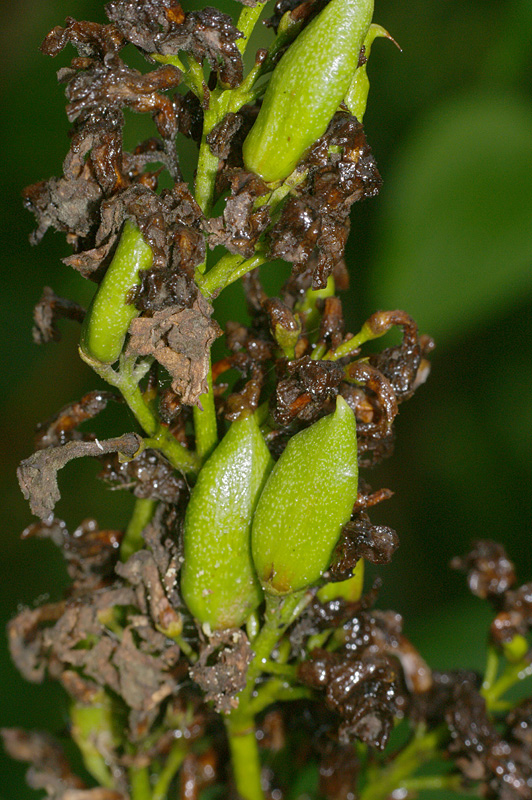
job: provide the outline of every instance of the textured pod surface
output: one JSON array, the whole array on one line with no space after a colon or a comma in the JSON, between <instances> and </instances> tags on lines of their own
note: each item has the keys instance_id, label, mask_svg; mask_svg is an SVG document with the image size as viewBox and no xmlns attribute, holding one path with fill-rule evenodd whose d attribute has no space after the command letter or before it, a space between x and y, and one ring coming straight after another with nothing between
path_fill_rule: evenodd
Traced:
<instances>
[{"instance_id":1,"label":"textured pod surface","mask_svg":"<svg viewBox=\"0 0 532 800\"><path fill-rule=\"evenodd\" d=\"M282 180L291 173L308 148L325 132L328 124L348 90L358 63L360 50L371 22L373 11L373 0L332 0L325 8L303 31L289 48L273 72L260 112L243 145L244 162L247 169L259 175L267 182Z\"/></svg>"},{"instance_id":2,"label":"textured pod surface","mask_svg":"<svg viewBox=\"0 0 532 800\"><path fill-rule=\"evenodd\" d=\"M87 354L101 362L110 364L117 360L123 348L125 337L132 319L139 313L134 305L127 303L128 294L139 281L139 271L148 269L152 266L153 258L152 250L144 241L138 228L130 222L126 221L114 256L88 310L82 330L81 341L82 348Z\"/></svg>"},{"instance_id":3,"label":"textured pod surface","mask_svg":"<svg viewBox=\"0 0 532 800\"><path fill-rule=\"evenodd\" d=\"M348 521L357 495L358 475L356 433L356 422L354 413L342 397L338 396L335 412L294 436L273 469L259 500L254 518L252 532L252 549L254 562L260 581L267 592L281 595L300 590L316 582L328 566L343 525Z\"/></svg>"},{"instance_id":4,"label":"textured pod surface","mask_svg":"<svg viewBox=\"0 0 532 800\"><path fill-rule=\"evenodd\" d=\"M181 593L191 612L202 623L208 623L213 630L230 627L239 627L250 613L260 604L263 594L252 563L250 537L251 521L259 495L273 463L257 423L255 415L233 422L219 445L200 471L186 513L184 535L184 563L181 575Z\"/></svg>"}]
</instances>

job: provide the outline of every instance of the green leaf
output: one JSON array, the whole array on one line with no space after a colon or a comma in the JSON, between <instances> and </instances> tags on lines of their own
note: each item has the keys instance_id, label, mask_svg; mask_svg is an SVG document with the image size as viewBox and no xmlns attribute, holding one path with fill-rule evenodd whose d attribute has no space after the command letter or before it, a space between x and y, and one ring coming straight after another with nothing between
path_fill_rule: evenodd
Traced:
<instances>
[{"instance_id":1,"label":"green leaf","mask_svg":"<svg viewBox=\"0 0 532 800\"><path fill-rule=\"evenodd\" d=\"M487 316L499 313L532 292L532 105L517 95L492 93L451 99L441 106L415 131L399 155L391 175L385 175L386 182L375 239L379 244L372 299L375 308L405 308L439 343L461 334L484 321Z\"/></svg>"}]
</instances>

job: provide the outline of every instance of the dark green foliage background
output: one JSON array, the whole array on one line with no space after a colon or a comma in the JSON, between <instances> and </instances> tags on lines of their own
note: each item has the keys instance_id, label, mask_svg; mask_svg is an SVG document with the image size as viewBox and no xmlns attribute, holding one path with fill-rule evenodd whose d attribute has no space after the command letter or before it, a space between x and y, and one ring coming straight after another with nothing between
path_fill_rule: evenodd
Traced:
<instances>
[{"instance_id":1,"label":"dark green foliage background","mask_svg":"<svg viewBox=\"0 0 532 800\"><path fill-rule=\"evenodd\" d=\"M448 560L479 537L500 539L517 562L520 579L532 579L532 550L530 542L530 303L532 291L532 107L529 81L532 5L524 0L377 0L375 18L402 44L402 54L387 42L376 42L369 67L372 86L365 126L385 183L380 197L353 209L353 231L348 252L352 283L347 309L353 331L376 308L404 307L437 342L430 380L402 410L396 423L397 443L395 457L367 477L375 488L385 484L397 494L372 517L397 529L402 543L392 566L378 569L385 582L380 604L405 614L407 633L434 667L483 667L485 630L489 617L481 602L467 596L462 577L448 571ZM20 193L23 186L59 173L68 143L63 91L56 83L54 70L70 61L72 50L52 62L37 51L44 34L70 14L79 19L105 20L100 0L16 0L2 9L2 223L3 284L1 321L4 341L0 399L3 580L0 584L1 617L7 622L21 602L32 605L45 597L58 598L66 581L61 559L48 542L20 542L19 533L32 519L15 481L16 464L31 452L34 425L98 384L76 355L76 325L65 324L63 342L38 349L31 341L31 311L45 283L61 294L86 303L93 289L59 262L69 251L63 237L49 232L36 251L26 241L34 221L22 208ZM62 731L67 723L64 701L58 687L26 685L11 666L2 640L0 692L1 724ZM64 496L57 511L72 527L91 514L105 526L124 526L131 498L106 491L95 479L95 464L72 464L60 478ZM37 796L23 787L23 768L0 756L0 800L24 800ZM243 312L238 287L217 305L224 320ZM149 119L128 116L129 143L153 133ZM115 408L99 423L101 434L128 429ZM222 0L225 11L238 12L235 0Z\"/></svg>"}]
</instances>

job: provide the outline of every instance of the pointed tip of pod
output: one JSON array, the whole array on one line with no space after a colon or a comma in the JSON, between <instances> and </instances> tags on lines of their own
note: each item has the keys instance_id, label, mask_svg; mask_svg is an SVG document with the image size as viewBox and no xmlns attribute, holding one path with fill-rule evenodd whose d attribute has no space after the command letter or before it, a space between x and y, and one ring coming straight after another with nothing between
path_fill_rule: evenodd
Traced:
<instances>
[{"instance_id":1,"label":"pointed tip of pod","mask_svg":"<svg viewBox=\"0 0 532 800\"><path fill-rule=\"evenodd\" d=\"M335 417L341 419L346 417L350 415L354 415L353 411L345 399L339 394L336 399L336 408L334 414Z\"/></svg>"}]
</instances>

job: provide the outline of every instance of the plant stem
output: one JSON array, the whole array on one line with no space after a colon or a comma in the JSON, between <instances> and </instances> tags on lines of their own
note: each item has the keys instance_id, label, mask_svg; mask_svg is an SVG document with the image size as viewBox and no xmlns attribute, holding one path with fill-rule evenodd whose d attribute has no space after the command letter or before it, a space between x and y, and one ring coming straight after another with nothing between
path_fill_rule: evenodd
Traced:
<instances>
[{"instance_id":1,"label":"plant stem","mask_svg":"<svg viewBox=\"0 0 532 800\"><path fill-rule=\"evenodd\" d=\"M151 800L166 800L168 792L171 782L179 769L185 757L187 751L185 745L181 740L174 743L174 744L168 756L164 767L159 776L152 793Z\"/></svg>"},{"instance_id":2,"label":"plant stem","mask_svg":"<svg viewBox=\"0 0 532 800\"><path fill-rule=\"evenodd\" d=\"M207 141L207 137L217 123L221 121L225 115L229 99L229 91L213 90L210 95L209 106L204 112L203 130L198 159L195 187L195 199L207 218L210 214L215 180L218 167L218 156L213 154ZM197 267L200 272L205 272L205 265Z\"/></svg>"},{"instance_id":3,"label":"plant stem","mask_svg":"<svg viewBox=\"0 0 532 800\"><path fill-rule=\"evenodd\" d=\"M483 693L490 690L496 679L499 663L499 657L497 651L493 646L489 646L488 649L486 665L482 686Z\"/></svg>"},{"instance_id":4,"label":"plant stem","mask_svg":"<svg viewBox=\"0 0 532 800\"><path fill-rule=\"evenodd\" d=\"M226 727L230 748L233 772L238 794L244 800L264 800L264 794L262 788L260 758L255 733L254 716L242 716L236 717L229 715L225 720Z\"/></svg>"},{"instance_id":5,"label":"plant stem","mask_svg":"<svg viewBox=\"0 0 532 800\"><path fill-rule=\"evenodd\" d=\"M80 348L79 352L81 357L103 380L118 389L138 422L151 439L150 445L160 450L166 457L173 467L184 473L198 473L200 466L200 460L197 454L188 450L172 436L168 429L161 424L145 400L138 384L149 367L149 363L144 363L138 369L135 365L135 359L121 358L119 370L115 371L111 365L104 364L92 358Z\"/></svg>"},{"instance_id":6,"label":"plant stem","mask_svg":"<svg viewBox=\"0 0 532 800\"><path fill-rule=\"evenodd\" d=\"M260 763L257 743L255 735L254 717L255 711L252 699L256 683L280 638L309 602L312 598L312 594L301 591L283 598L267 594L264 626L253 641L254 657L249 666L246 685L238 697L239 705L226 718L226 728L229 740L233 769L237 790L244 800L264 800L260 777ZM282 681L277 681L277 689L292 688ZM266 706L275 701L276 697L273 693L268 695Z\"/></svg>"},{"instance_id":7,"label":"plant stem","mask_svg":"<svg viewBox=\"0 0 532 800\"><path fill-rule=\"evenodd\" d=\"M442 790L447 789L455 792L460 791L462 782L462 776L454 774L452 775L438 775L422 776L415 778L411 778L402 782L399 788L405 790L413 797L417 797L419 791L426 790Z\"/></svg>"},{"instance_id":8,"label":"plant stem","mask_svg":"<svg viewBox=\"0 0 532 800\"><path fill-rule=\"evenodd\" d=\"M263 10L265 4L265 0L261 1L254 7L245 6L240 13L237 24L238 29L245 37L237 40L237 46L243 56L246 49L252 32Z\"/></svg>"},{"instance_id":9,"label":"plant stem","mask_svg":"<svg viewBox=\"0 0 532 800\"><path fill-rule=\"evenodd\" d=\"M304 698L308 699L312 696L312 692L308 689L304 687L296 687L292 686L285 680L274 678L261 685L257 691L255 697L250 701L249 708L250 714L254 717L260 713L270 705L280 700L287 701L291 701Z\"/></svg>"},{"instance_id":10,"label":"plant stem","mask_svg":"<svg viewBox=\"0 0 532 800\"><path fill-rule=\"evenodd\" d=\"M203 276L200 280L200 288L202 292L206 297L211 298L215 297L226 287L257 267L265 263L268 259L266 255L262 254L257 254L247 260L241 256L232 254L228 254L220 259L209 271L207 275Z\"/></svg>"},{"instance_id":11,"label":"plant stem","mask_svg":"<svg viewBox=\"0 0 532 800\"><path fill-rule=\"evenodd\" d=\"M211 453L214 449L218 440L216 414L214 400L211 363L209 355L208 386L208 392L200 396L200 402L202 407L194 406L193 411L194 425L196 441L196 451L199 457L204 461Z\"/></svg>"},{"instance_id":12,"label":"plant stem","mask_svg":"<svg viewBox=\"0 0 532 800\"><path fill-rule=\"evenodd\" d=\"M492 709L501 695L502 695L518 682L532 675L532 663L525 659L515 664L508 664L500 676L491 687L482 689L482 694L485 698L488 709Z\"/></svg>"},{"instance_id":13,"label":"plant stem","mask_svg":"<svg viewBox=\"0 0 532 800\"><path fill-rule=\"evenodd\" d=\"M394 791L403 785L406 780L424 763L435 756L443 738L448 735L446 725L429 732L419 731L408 745L393 759L389 765L373 774L368 784L363 790L360 796L360 800L387 800Z\"/></svg>"},{"instance_id":14,"label":"plant stem","mask_svg":"<svg viewBox=\"0 0 532 800\"><path fill-rule=\"evenodd\" d=\"M120 548L120 560L124 562L128 560L131 555L144 547L144 540L141 533L151 520L156 506L156 501L150 498L136 498L134 508L123 539Z\"/></svg>"},{"instance_id":15,"label":"plant stem","mask_svg":"<svg viewBox=\"0 0 532 800\"><path fill-rule=\"evenodd\" d=\"M129 772L130 792L131 800L152 800L150 778L147 767L132 767Z\"/></svg>"}]
</instances>

